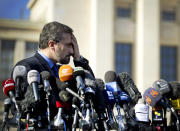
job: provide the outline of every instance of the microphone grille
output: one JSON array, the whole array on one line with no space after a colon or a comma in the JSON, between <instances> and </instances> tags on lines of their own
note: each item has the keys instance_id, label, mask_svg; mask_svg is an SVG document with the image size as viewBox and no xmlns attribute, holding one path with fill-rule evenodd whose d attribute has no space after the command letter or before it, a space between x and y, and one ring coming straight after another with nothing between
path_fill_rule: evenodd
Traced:
<instances>
[{"instance_id":1,"label":"microphone grille","mask_svg":"<svg viewBox=\"0 0 180 131\"><path fill-rule=\"evenodd\" d=\"M25 66L19 65L18 65L14 68L13 73L13 80L15 81L17 77L25 77L27 75L27 71Z\"/></svg>"},{"instance_id":2,"label":"microphone grille","mask_svg":"<svg viewBox=\"0 0 180 131\"><path fill-rule=\"evenodd\" d=\"M67 82L65 81L71 80L73 75L71 74L73 74L73 70L71 66L69 65L62 65L59 70L59 74L60 80L63 82Z\"/></svg>"},{"instance_id":3,"label":"microphone grille","mask_svg":"<svg viewBox=\"0 0 180 131\"><path fill-rule=\"evenodd\" d=\"M105 73L105 77L104 78L106 83L116 81L116 79L117 77L115 72L113 71L108 71Z\"/></svg>"},{"instance_id":4,"label":"microphone grille","mask_svg":"<svg viewBox=\"0 0 180 131\"><path fill-rule=\"evenodd\" d=\"M168 84L172 91L172 96L170 96L174 99L178 99L180 96L180 83L176 81L170 81L172 82L168 82Z\"/></svg>"},{"instance_id":5,"label":"microphone grille","mask_svg":"<svg viewBox=\"0 0 180 131\"><path fill-rule=\"evenodd\" d=\"M42 80L50 80L51 76L51 74L47 71L43 71L40 73Z\"/></svg>"},{"instance_id":6,"label":"microphone grille","mask_svg":"<svg viewBox=\"0 0 180 131\"><path fill-rule=\"evenodd\" d=\"M153 88L156 88L159 92L162 96L163 95L170 92L170 88L169 87L168 82L162 79L158 80L153 83Z\"/></svg>"},{"instance_id":7,"label":"microphone grille","mask_svg":"<svg viewBox=\"0 0 180 131\"><path fill-rule=\"evenodd\" d=\"M13 91L15 87L15 83L14 80L10 79L6 79L8 80L4 80L3 83L3 91L6 96L8 96L8 92L11 91Z\"/></svg>"},{"instance_id":8,"label":"microphone grille","mask_svg":"<svg viewBox=\"0 0 180 131\"><path fill-rule=\"evenodd\" d=\"M64 102L68 102L71 98L70 94L66 91L62 90L61 92L60 90L59 96L61 101Z\"/></svg>"},{"instance_id":9,"label":"microphone grille","mask_svg":"<svg viewBox=\"0 0 180 131\"><path fill-rule=\"evenodd\" d=\"M73 72L73 76L84 75L84 69L81 67L75 67Z\"/></svg>"},{"instance_id":10,"label":"microphone grille","mask_svg":"<svg viewBox=\"0 0 180 131\"><path fill-rule=\"evenodd\" d=\"M95 81L97 87L102 91L104 91L105 85L104 81L102 79L98 78L96 78Z\"/></svg>"},{"instance_id":11,"label":"microphone grille","mask_svg":"<svg viewBox=\"0 0 180 131\"><path fill-rule=\"evenodd\" d=\"M40 75L38 71L34 70L31 70L28 72L27 79L29 85L33 82L41 83L40 82Z\"/></svg>"}]
</instances>

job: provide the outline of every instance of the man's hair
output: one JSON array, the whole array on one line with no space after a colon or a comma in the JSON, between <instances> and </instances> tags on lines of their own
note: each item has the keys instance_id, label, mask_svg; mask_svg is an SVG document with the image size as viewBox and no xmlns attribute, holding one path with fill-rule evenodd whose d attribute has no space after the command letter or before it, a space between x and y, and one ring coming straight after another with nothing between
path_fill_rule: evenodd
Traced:
<instances>
[{"instance_id":1,"label":"man's hair","mask_svg":"<svg viewBox=\"0 0 180 131\"><path fill-rule=\"evenodd\" d=\"M52 41L58 42L62 40L63 38L63 33L68 33L72 34L73 32L73 30L69 27L68 26L55 21L53 22L47 23L43 28L41 33L40 34L39 43L39 47L40 49L44 49L48 47L48 44L49 40L54 40Z\"/></svg>"}]
</instances>

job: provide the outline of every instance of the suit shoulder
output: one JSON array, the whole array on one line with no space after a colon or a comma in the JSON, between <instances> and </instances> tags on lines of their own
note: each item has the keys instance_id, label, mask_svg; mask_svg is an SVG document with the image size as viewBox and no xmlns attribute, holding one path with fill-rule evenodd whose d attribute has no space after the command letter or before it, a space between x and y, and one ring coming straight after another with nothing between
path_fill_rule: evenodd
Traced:
<instances>
[{"instance_id":1,"label":"suit shoulder","mask_svg":"<svg viewBox=\"0 0 180 131\"><path fill-rule=\"evenodd\" d=\"M15 66L19 65L30 66L33 64L38 63L37 60L37 58L33 56L32 57L26 58L22 60L21 60L18 62L17 62Z\"/></svg>"}]
</instances>

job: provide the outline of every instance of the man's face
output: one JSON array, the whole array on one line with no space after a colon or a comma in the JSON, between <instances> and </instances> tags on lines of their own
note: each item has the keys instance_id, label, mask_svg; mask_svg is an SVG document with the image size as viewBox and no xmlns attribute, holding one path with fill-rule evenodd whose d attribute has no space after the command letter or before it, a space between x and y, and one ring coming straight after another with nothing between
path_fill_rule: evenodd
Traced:
<instances>
[{"instance_id":1,"label":"man's face","mask_svg":"<svg viewBox=\"0 0 180 131\"><path fill-rule=\"evenodd\" d=\"M73 49L73 47L71 35L70 33L64 33L63 35L63 39L59 42L55 44L55 46L54 57L56 61L62 64L68 64L70 61L70 56L72 56L74 52Z\"/></svg>"}]
</instances>

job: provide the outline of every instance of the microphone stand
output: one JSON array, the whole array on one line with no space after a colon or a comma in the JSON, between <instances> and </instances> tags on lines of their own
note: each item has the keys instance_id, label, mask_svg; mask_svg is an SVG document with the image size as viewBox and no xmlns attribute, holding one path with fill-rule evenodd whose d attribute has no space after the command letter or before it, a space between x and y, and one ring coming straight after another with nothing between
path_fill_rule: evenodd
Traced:
<instances>
[{"instance_id":1,"label":"microphone stand","mask_svg":"<svg viewBox=\"0 0 180 131\"><path fill-rule=\"evenodd\" d=\"M50 104L49 98L51 94L50 93L50 85L47 89L47 86L45 90L46 91L46 95L47 105L47 111L48 125L48 131L52 130L51 129L51 125L50 116L50 106L49 102Z\"/></svg>"}]
</instances>

